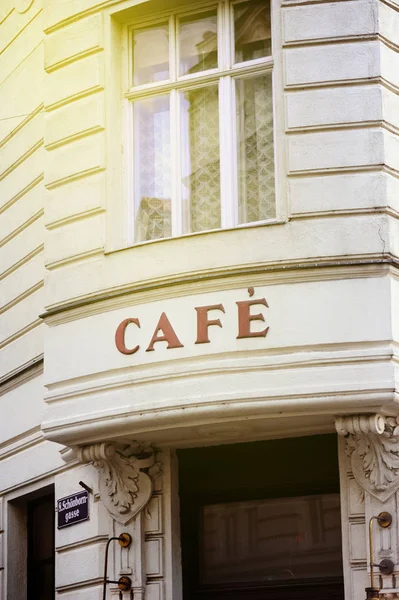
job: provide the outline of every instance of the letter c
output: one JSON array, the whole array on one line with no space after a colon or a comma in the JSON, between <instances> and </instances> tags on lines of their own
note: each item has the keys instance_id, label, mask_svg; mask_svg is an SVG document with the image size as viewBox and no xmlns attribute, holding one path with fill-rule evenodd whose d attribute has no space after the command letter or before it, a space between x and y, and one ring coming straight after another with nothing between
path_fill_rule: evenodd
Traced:
<instances>
[{"instance_id":1,"label":"letter c","mask_svg":"<svg viewBox=\"0 0 399 600\"><path fill-rule=\"evenodd\" d=\"M140 324L139 319L135 318L127 318L120 323L116 330L115 337L115 345L119 352L126 355L130 355L135 353L139 350L139 345L136 345L133 349L128 349L125 344L125 333L127 326L131 323L135 324L140 329Z\"/></svg>"}]
</instances>

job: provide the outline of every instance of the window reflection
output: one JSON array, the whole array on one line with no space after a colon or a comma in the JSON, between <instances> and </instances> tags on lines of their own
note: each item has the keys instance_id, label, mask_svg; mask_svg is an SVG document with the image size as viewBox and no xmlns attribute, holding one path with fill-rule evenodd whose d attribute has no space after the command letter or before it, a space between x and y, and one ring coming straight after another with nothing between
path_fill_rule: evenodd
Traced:
<instances>
[{"instance_id":1,"label":"window reflection","mask_svg":"<svg viewBox=\"0 0 399 600\"><path fill-rule=\"evenodd\" d=\"M169 79L169 25L166 23L151 28L139 29L133 31L133 81L134 85L139 85Z\"/></svg>"},{"instance_id":2,"label":"window reflection","mask_svg":"<svg viewBox=\"0 0 399 600\"><path fill-rule=\"evenodd\" d=\"M271 55L271 33L270 10L270 3L262 1L253 0L248 2L236 4L234 6L235 51L235 62L238 63L264 57Z\"/></svg>"},{"instance_id":3,"label":"window reflection","mask_svg":"<svg viewBox=\"0 0 399 600\"><path fill-rule=\"evenodd\" d=\"M215 11L214 11L197 16L193 16L181 18L179 24L179 74L184 75L216 68L218 64L217 49L217 16Z\"/></svg>"},{"instance_id":4,"label":"window reflection","mask_svg":"<svg viewBox=\"0 0 399 600\"><path fill-rule=\"evenodd\" d=\"M201 554L201 584L209 584L285 581L290 582L318 577L333 577L342 575L341 525L339 493L288 498L218 504L205 506L202 513L203 531Z\"/></svg>"}]
</instances>

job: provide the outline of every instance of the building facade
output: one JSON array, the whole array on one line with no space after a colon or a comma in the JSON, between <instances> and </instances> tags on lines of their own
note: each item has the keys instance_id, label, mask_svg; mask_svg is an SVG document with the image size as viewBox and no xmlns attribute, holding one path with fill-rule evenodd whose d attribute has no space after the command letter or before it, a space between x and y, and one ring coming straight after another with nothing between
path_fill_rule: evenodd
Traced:
<instances>
[{"instance_id":1,"label":"building facade","mask_svg":"<svg viewBox=\"0 0 399 600\"><path fill-rule=\"evenodd\" d=\"M295 599L304 598L362 600L372 574L381 599L399 597L399 419L397 387L398 342L399 86L399 4L394 0L219 0L3 0L0 4L0 597L9 600L93 600L104 598L147 600ZM122 532L132 536L127 548L117 542ZM130 578L127 589L118 588L119 577ZM393 519L372 519L386 511Z\"/></svg>"}]
</instances>

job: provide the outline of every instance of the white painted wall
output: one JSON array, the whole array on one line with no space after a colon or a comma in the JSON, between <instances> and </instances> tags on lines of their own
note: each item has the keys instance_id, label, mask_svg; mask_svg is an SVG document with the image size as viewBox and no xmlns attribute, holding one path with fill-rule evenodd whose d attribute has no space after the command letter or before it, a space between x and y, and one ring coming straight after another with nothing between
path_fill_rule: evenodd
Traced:
<instances>
[{"instance_id":1,"label":"white painted wall","mask_svg":"<svg viewBox=\"0 0 399 600\"><path fill-rule=\"evenodd\" d=\"M131 16L135 1L100 0L3 0L0 4L0 370L0 567L5 566L8 502L54 481L58 497L77 490L76 482L82 476L96 488L95 471L60 460L59 445L42 437L68 443L99 441L122 434L174 446L332 431L334 415L357 411L393 411L396 397L398 335L396 261L398 254L398 164L399 14L397 4L360 0L274 2L275 40L282 40L275 59L279 223L201 234L124 248L123 135L121 56L124 24ZM91 520L57 535L58 585L65 600L98 598L104 540L114 528L95 495ZM162 539L162 551L147 551L148 564L161 564L146 592L149 599L179 598L178 549L171 547L176 518L174 458L164 454L166 485L156 492L164 504L159 533L147 531L151 539ZM158 343L153 353L140 352L130 358L117 353L112 338L121 319L134 315L141 318L140 342L145 346L161 310L165 310L185 344L183 349L168 350ZM353 494L344 517L351 565L347 573L348 598L363 596L365 575L364 515L375 509L355 503L350 472L342 465L343 497ZM246 298L250 286L270 303L265 315L270 329L266 338L236 341L235 301ZM222 329L211 328L211 344L195 346L194 306L221 302L226 306ZM0 592L6 597L7 568L0 571ZM46 325L38 316L47 310Z\"/></svg>"}]
</instances>

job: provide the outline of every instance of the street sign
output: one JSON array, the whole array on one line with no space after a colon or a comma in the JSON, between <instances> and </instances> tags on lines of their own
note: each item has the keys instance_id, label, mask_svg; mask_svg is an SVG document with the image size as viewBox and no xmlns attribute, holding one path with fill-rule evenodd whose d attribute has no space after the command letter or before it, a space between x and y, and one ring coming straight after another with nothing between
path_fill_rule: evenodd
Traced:
<instances>
[{"instance_id":1,"label":"street sign","mask_svg":"<svg viewBox=\"0 0 399 600\"><path fill-rule=\"evenodd\" d=\"M82 491L57 500L58 513L57 528L60 529L89 519L88 498L88 491Z\"/></svg>"}]
</instances>

